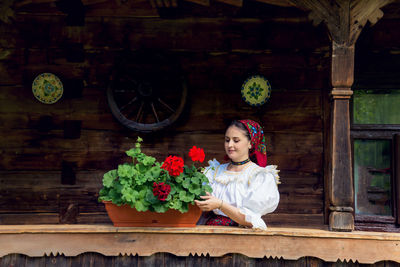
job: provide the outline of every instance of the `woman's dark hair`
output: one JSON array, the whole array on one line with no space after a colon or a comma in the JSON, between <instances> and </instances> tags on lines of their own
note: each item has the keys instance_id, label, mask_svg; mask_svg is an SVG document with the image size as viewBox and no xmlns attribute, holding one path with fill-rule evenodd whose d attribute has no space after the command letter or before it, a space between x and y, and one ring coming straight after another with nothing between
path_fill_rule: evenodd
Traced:
<instances>
[{"instance_id":1,"label":"woman's dark hair","mask_svg":"<svg viewBox=\"0 0 400 267\"><path fill-rule=\"evenodd\" d=\"M226 130L233 126L234 126L244 131L245 135L248 139L249 140L251 141L250 133L249 133L247 128L244 125L244 124L236 120L233 120L228 126L225 131L226 133Z\"/></svg>"}]
</instances>

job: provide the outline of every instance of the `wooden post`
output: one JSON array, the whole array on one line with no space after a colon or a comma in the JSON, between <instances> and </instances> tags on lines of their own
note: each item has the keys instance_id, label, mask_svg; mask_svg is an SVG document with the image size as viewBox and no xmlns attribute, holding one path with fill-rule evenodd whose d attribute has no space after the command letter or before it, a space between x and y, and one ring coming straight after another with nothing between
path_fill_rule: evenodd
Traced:
<instances>
[{"instance_id":1,"label":"wooden post","mask_svg":"<svg viewBox=\"0 0 400 267\"><path fill-rule=\"evenodd\" d=\"M354 79L354 62L355 44L358 37L367 21L373 25L383 16L383 12L379 9L395 0L368 1L362 0L340 0L335 1L325 0L288 0L290 4L310 11L309 17L316 25L324 21L330 34L332 41L331 79L333 88L331 92L332 101L331 108L332 113L331 120L329 171L327 188L329 195L329 228L333 231L352 231L354 228L354 217L353 213L354 191L352 172L350 133L350 119L349 102L352 95L351 87Z\"/></svg>"},{"instance_id":2,"label":"wooden post","mask_svg":"<svg viewBox=\"0 0 400 267\"><path fill-rule=\"evenodd\" d=\"M332 43L332 52L331 75L333 89L331 93L332 99L332 103L331 152L331 176L329 188L330 209L329 222L329 229L335 231L352 231L354 227L353 205L354 197L351 156L350 129L350 122L349 101L352 94L351 87L353 83L354 71L354 45L339 44L334 41Z\"/></svg>"}]
</instances>

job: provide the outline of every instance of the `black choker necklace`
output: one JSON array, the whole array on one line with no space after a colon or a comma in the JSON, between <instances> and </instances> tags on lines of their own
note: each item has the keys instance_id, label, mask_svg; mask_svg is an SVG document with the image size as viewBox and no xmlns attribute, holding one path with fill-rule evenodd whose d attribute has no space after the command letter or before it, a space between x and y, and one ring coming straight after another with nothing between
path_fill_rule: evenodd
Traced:
<instances>
[{"instance_id":1,"label":"black choker necklace","mask_svg":"<svg viewBox=\"0 0 400 267\"><path fill-rule=\"evenodd\" d=\"M249 158L243 161L237 162L231 161L231 164L237 166L243 165L251 161L250 160Z\"/></svg>"}]
</instances>

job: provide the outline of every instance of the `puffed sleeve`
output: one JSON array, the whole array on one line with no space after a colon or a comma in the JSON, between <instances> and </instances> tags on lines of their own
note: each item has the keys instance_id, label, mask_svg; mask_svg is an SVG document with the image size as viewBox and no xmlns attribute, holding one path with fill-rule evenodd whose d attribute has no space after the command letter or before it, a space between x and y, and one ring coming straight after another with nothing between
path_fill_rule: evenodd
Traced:
<instances>
[{"instance_id":1,"label":"puffed sleeve","mask_svg":"<svg viewBox=\"0 0 400 267\"><path fill-rule=\"evenodd\" d=\"M249 186L245 196L244 197L240 210L245 216L245 221L252 223L254 229L266 229L267 227L261 216L274 211L278 205L280 197L277 185L279 181L278 171L274 165L270 165L265 168L257 168L249 179Z\"/></svg>"},{"instance_id":2,"label":"puffed sleeve","mask_svg":"<svg viewBox=\"0 0 400 267\"><path fill-rule=\"evenodd\" d=\"M209 160L208 162L209 166L207 166L204 170L204 174L208 179L211 184L213 181L214 174L220 165L220 163L214 158L213 160Z\"/></svg>"}]
</instances>

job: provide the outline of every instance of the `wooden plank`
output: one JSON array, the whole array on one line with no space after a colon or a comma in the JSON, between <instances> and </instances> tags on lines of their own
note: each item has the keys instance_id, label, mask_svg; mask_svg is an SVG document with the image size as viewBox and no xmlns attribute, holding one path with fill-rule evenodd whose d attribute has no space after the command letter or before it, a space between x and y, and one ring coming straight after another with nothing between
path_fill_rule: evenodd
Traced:
<instances>
[{"instance_id":1,"label":"wooden plank","mask_svg":"<svg viewBox=\"0 0 400 267\"><path fill-rule=\"evenodd\" d=\"M188 100L188 106L192 107L187 115L190 119L184 123L178 121L175 131L199 131L224 130L226 122L218 110L224 106L224 118L237 118L238 108L242 116L253 117L264 125L264 131L306 131L321 132L322 126L319 95L312 91L273 91L271 102L266 104L261 115L257 114L241 99L240 94L230 95L223 91L215 91L213 95L209 89L202 93L200 88L192 88L195 89ZM62 129L65 120L82 120L82 129L103 129L119 131L123 129L112 116L108 108L104 92L98 89L90 88L84 88L82 99L62 99L57 103L57 107L50 116L53 129ZM1 121L0 128L13 129L32 128L37 129L42 118L48 115L47 106L35 100L29 88L23 88L3 87L0 97L0 115ZM213 124L207 123L211 118L214 122ZM211 97L203 98L210 93ZM287 116L290 112L294 116ZM228 100L231 104L226 106ZM32 111L28 112L27 107Z\"/></svg>"},{"instance_id":2,"label":"wooden plank","mask_svg":"<svg viewBox=\"0 0 400 267\"><path fill-rule=\"evenodd\" d=\"M19 266L25 266L25 262L27 257L24 255L13 254L9 254L1 258L0 262L0 266L2 267Z\"/></svg>"},{"instance_id":3,"label":"wooden plank","mask_svg":"<svg viewBox=\"0 0 400 267\"><path fill-rule=\"evenodd\" d=\"M392 190L393 191L394 188L395 203L394 207L395 209L396 224L400 224L400 210L399 212L400 204L400 196L399 198L400 192L400 137L399 133L394 135L394 140L393 144L394 146L393 153L394 157L393 161L394 161L393 167L394 169L393 173L394 177L394 187Z\"/></svg>"},{"instance_id":4,"label":"wooden plank","mask_svg":"<svg viewBox=\"0 0 400 267\"><path fill-rule=\"evenodd\" d=\"M186 266L191 267L198 267L196 266L202 267L206 267L210 266L210 257L205 255L189 254L186 258Z\"/></svg>"},{"instance_id":5,"label":"wooden plank","mask_svg":"<svg viewBox=\"0 0 400 267\"><path fill-rule=\"evenodd\" d=\"M20 154L36 154L51 153L56 150L60 151L55 153L83 153L108 152L120 153L120 157L126 157L125 151L133 148L138 134L131 136L124 136L116 132L83 130L79 139L64 139L64 131L58 130L54 130L47 132L39 132L35 130L19 130L17 129L0 131L4 137L3 142L0 146L3 150L3 153L14 151ZM185 141L183 137L187 136L187 132L173 132L174 136L161 136L156 139L144 137L143 151L150 154L154 153L158 154L164 152L165 156L175 150L180 148L182 156L194 145L204 148L208 151L224 153L223 148L223 133L203 132L198 131L194 136L187 137ZM322 154L322 137L320 133L280 132L265 132L268 152L275 154L289 153L304 154ZM163 150L167 147L171 147L167 151Z\"/></svg>"},{"instance_id":6,"label":"wooden plank","mask_svg":"<svg viewBox=\"0 0 400 267\"><path fill-rule=\"evenodd\" d=\"M164 256L164 266L171 266L182 267L186 267L186 257L181 257L173 255L174 254L165 253Z\"/></svg>"},{"instance_id":7,"label":"wooden plank","mask_svg":"<svg viewBox=\"0 0 400 267\"><path fill-rule=\"evenodd\" d=\"M41 267L46 266L46 258L44 257L26 257L26 266L29 267Z\"/></svg>"},{"instance_id":8,"label":"wooden plank","mask_svg":"<svg viewBox=\"0 0 400 267\"><path fill-rule=\"evenodd\" d=\"M99 27L102 23L102 15L85 18L85 25L80 34L79 40L88 48L121 47L119 44L127 42L131 49L137 49L142 47L172 49L188 49L217 51L221 49L226 50L228 44L232 45L231 49L262 49L293 49L293 43L302 48L328 47L328 37L321 28L312 27L307 20L297 20L295 25L284 20L275 14L276 10L272 10L268 13L262 14L269 22L267 26L260 19L238 18L234 20L217 17L213 18L196 17L196 21L191 18L169 19L162 19L154 18L154 10L149 10L148 18L134 18L129 15L120 17L108 17L104 22L108 27ZM44 42L48 42L49 47L62 47L62 43L67 36L62 36L68 32L62 32L64 16L40 15L28 14L19 14L16 20L16 26L21 36L18 42L33 48L45 47ZM31 40L32 33L29 33L29 25L25 25L28 21L37 27L43 27L40 40ZM112 10L105 7L103 12L111 14ZM120 7L118 13L125 13L124 9ZM154 36L159 36L158 40L154 43ZM174 38L162 38L162 36L174 36ZM246 38L241 38L242 34L246 32ZM303 42L294 42L301 39ZM301 14L301 19L306 15Z\"/></svg>"},{"instance_id":9,"label":"wooden plank","mask_svg":"<svg viewBox=\"0 0 400 267\"><path fill-rule=\"evenodd\" d=\"M2 226L1 231L8 234L0 235L1 240L0 244L8 244L1 248L2 256L12 253L22 253L29 256L40 256L57 252L66 256L75 256L86 252L93 252L111 256L136 253L140 256L138 264L155 263L162 267L166 254L156 253L162 251L178 256L187 256L191 253L208 253L212 257L221 257L221 264L232 262L239 257L231 254L233 252L254 258L281 257L286 260L294 260L303 257L313 257L332 262L339 260L349 262L370 263L382 260L390 260L398 262L398 251L399 233L382 233L360 232L347 233L339 232L332 232L321 229L293 228L275 228L271 227L266 231L257 231L232 227L202 227L174 229L170 228L117 228L110 226L68 226L62 225L56 226L43 225L39 226ZM32 242L36 244L35 248L31 247ZM149 255L154 255L149 258L141 258ZM218 259L210 258L210 262ZM81 246L75 246L78 241ZM289 247L297 249L282 249ZM311 262L306 258L304 262ZM85 256L90 257L90 253Z\"/></svg>"},{"instance_id":10,"label":"wooden plank","mask_svg":"<svg viewBox=\"0 0 400 267\"><path fill-rule=\"evenodd\" d=\"M243 5L243 0L217 0L217 1L227 4L232 5L238 7L242 7Z\"/></svg>"},{"instance_id":11,"label":"wooden plank","mask_svg":"<svg viewBox=\"0 0 400 267\"><path fill-rule=\"evenodd\" d=\"M72 259L64 256L65 255L53 254L51 255L46 256L48 257L44 257L46 261L45 264L46 267L49 266L55 266L68 267L72 267ZM78 257L80 257L79 255ZM76 266L75 264L74 266Z\"/></svg>"},{"instance_id":12,"label":"wooden plank","mask_svg":"<svg viewBox=\"0 0 400 267\"><path fill-rule=\"evenodd\" d=\"M323 174L324 196L324 223L328 224L329 218L329 208L330 204L329 193L329 189L331 178L331 172L330 172L332 160L331 158L332 152L332 148L330 144L331 136L331 103L329 94L329 90L323 90L322 95L322 105L323 119L323 145L324 149L323 158L324 158L323 163L323 168L324 172Z\"/></svg>"},{"instance_id":13,"label":"wooden plank","mask_svg":"<svg viewBox=\"0 0 400 267\"><path fill-rule=\"evenodd\" d=\"M293 3L291 1L287 0L258 0L256 1L260 1L260 2L272 5L275 5L285 7L289 7L293 6Z\"/></svg>"},{"instance_id":14,"label":"wooden plank","mask_svg":"<svg viewBox=\"0 0 400 267\"><path fill-rule=\"evenodd\" d=\"M226 267L233 266L233 255L231 254L227 254L222 256L217 258L218 257L210 257L210 266L219 266Z\"/></svg>"},{"instance_id":15,"label":"wooden plank","mask_svg":"<svg viewBox=\"0 0 400 267\"><path fill-rule=\"evenodd\" d=\"M85 17L97 17L101 16L108 17L145 17L158 17L159 15L156 9L151 6L150 1L144 0L135 0L127 2L119 1L96 1L99 3L94 3L96 2L86 4Z\"/></svg>"},{"instance_id":16,"label":"wooden plank","mask_svg":"<svg viewBox=\"0 0 400 267\"><path fill-rule=\"evenodd\" d=\"M165 254L163 253L155 253L155 254L145 257L142 256L138 257L138 266L164 266L165 260L164 262Z\"/></svg>"},{"instance_id":17,"label":"wooden plank","mask_svg":"<svg viewBox=\"0 0 400 267\"><path fill-rule=\"evenodd\" d=\"M58 212L56 213L0 213L0 223L3 225L27 224L35 225L36 224L58 224L59 222L59 217Z\"/></svg>"},{"instance_id":18,"label":"wooden plank","mask_svg":"<svg viewBox=\"0 0 400 267\"><path fill-rule=\"evenodd\" d=\"M134 140L116 134L112 135L108 132L83 131L81 139L67 139L60 138L61 132L54 131L55 135L41 134L29 136L30 131L14 130L12 135L5 133L6 147L2 148L2 157L0 164L4 170L60 170L62 160L76 162L77 170L100 169L107 169L116 168L119 163L124 162L127 158L124 152L133 146ZM321 155L322 151L320 134L295 134L277 133L271 136L267 133L268 153L270 157L270 164L276 164L283 170L309 171L315 173L320 173L322 166L322 160ZM194 145L204 148L208 159L215 157L221 162L224 156L222 134L201 133L189 136L184 132L173 136L161 138L156 142L151 141L143 148L144 152L154 156L162 161L170 154L176 154L182 156L185 160L189 160L186 152ZM26 141L18 140L18 136L28 139ZM18 143L27 144L22 149ZM109 139L110 143L101 141ZM292 155L291 160L286 155Z\"/></svg>"},{"instance_id":19,"label":"wooden plank","mask_svg":"<svg viewBox=\"0 0 400 267\"><path fill-rule=\"evenodd\" d=\"M24 61L23 54L23 50L19 48L4 48L4 46L0 46L0 85L12 85L19 84L19 82L22 78L22 74L20 70L23 68Z\"/></svg>"},{"instance_id":20,"label":"wooden plank","mask_svg":"<svg viewBox=\"0 0 400 267\"><path fill-rule=\"evenodd\" d=\"M363 266L363 264L359 264L358 262L348 261L326 262L320 259L313 257L302 257L296 260L287 260L275 257L253 258L245 258L245 256L238 254L233 254L231 255L234 259L243 258L242 265L237 265L235 260L235 266L275 266L273 267L286 266L290 267L311 266L319 267L328 266ZM89 257L86 255L91 253L84 253L84 254L71 258L63 256L51 257L44 257L26 258L34 260L33 265L29 265L32 261L27 261L26 266L32 267L33 266L50 266L75 266L75 258ZM117 267L124 266L124 267L131 266L137 266L134 258L132 262L125 256L109 257L101 255L97 255L98 259L112 265L95 265L98 266L113 266ZM398 266L398 263L391 261L381 261L370 265L376 267L392 267ZM220 261L224 261L224 257L213 258L216 264ZM92 261L89 261L82 262L85 264L78 266L92 266ZM119 265L118 259L128 260L123 265ZM24 255L16 255L17 258L24 258ZM44 264L42 265L36 265L36 261ZM171 266L169 265L161 265L164 266ZM25 266L24 264L19 266ZM201 266L200 264L195 266ZM166 253L161 253L166 255ZM0 263L1 265L1 258Z\"/></svg>"},{"instance_id":21,"label":"wooden plank","mask_svg":"<svg viewBox=\"0 0 400 267\"><path fill-rule=\"evenodd\" d=\"M78 257L72 257L68 259L70 265L64 265L73 267L75 266L77 267L84 266L89 266L87 267L94 266L113 266L113 257L106 257L98 253L89 252L76 256ZM67 259L63 257L62 257L62 258Z\"/></svg>"},{"instance_id":22,"label":"wooden plank","mask_svg":"<svg viewBox=\"0 0 400 267\"><path fill-rule=\"evenodd\" d=\"M294 226L299 227L324 227L324 218L322 213L320 214L291 213L271 213L273 214L268 214L263 217L268 227L283 227L287 226L292 227Z\"/></svg>"},{"instance_id":23,"label":"wooden plank","mask_svg":"<svg viewBox=\"0 0 400 267\"><path fill-rule=\"evenodd\" d=\"M102 204L97 202L97 196L98 192L102 186L101 181L104 171L80 171L76 173L76 185L61 185L60 171L46 172L42 171L36 172L29 171L11 172L1 172L1 199L2 206L1 212L41 212L48 211L59 212L62 207L66 207L71 204L77 205L79 210L77 221L83 223L97 223L110 221L104 215L104 208ZM303 212L316 213L320 213L322 208L322 186L313 175L309 176L315 180L309 180L302 174L297 174L284 171L281 175L282 184L279 187L281 199L277 212L289 212L298 213ZM96 217L93 212L103 211ZM295 179L292 183L290 179ZM27 219L23 221L30 222Z\"/></svg>"},{"instance_id":24,"label":"wooden plank","mask_svg":"<svg viewBox=\"0 0 400 267\"><path fill-rule=\"evenodd\" d=\"M121 255L119 256L114 258L114 267L125 267L138 266L138 256L126 255Z\"/></svg>"}]
</instances>

